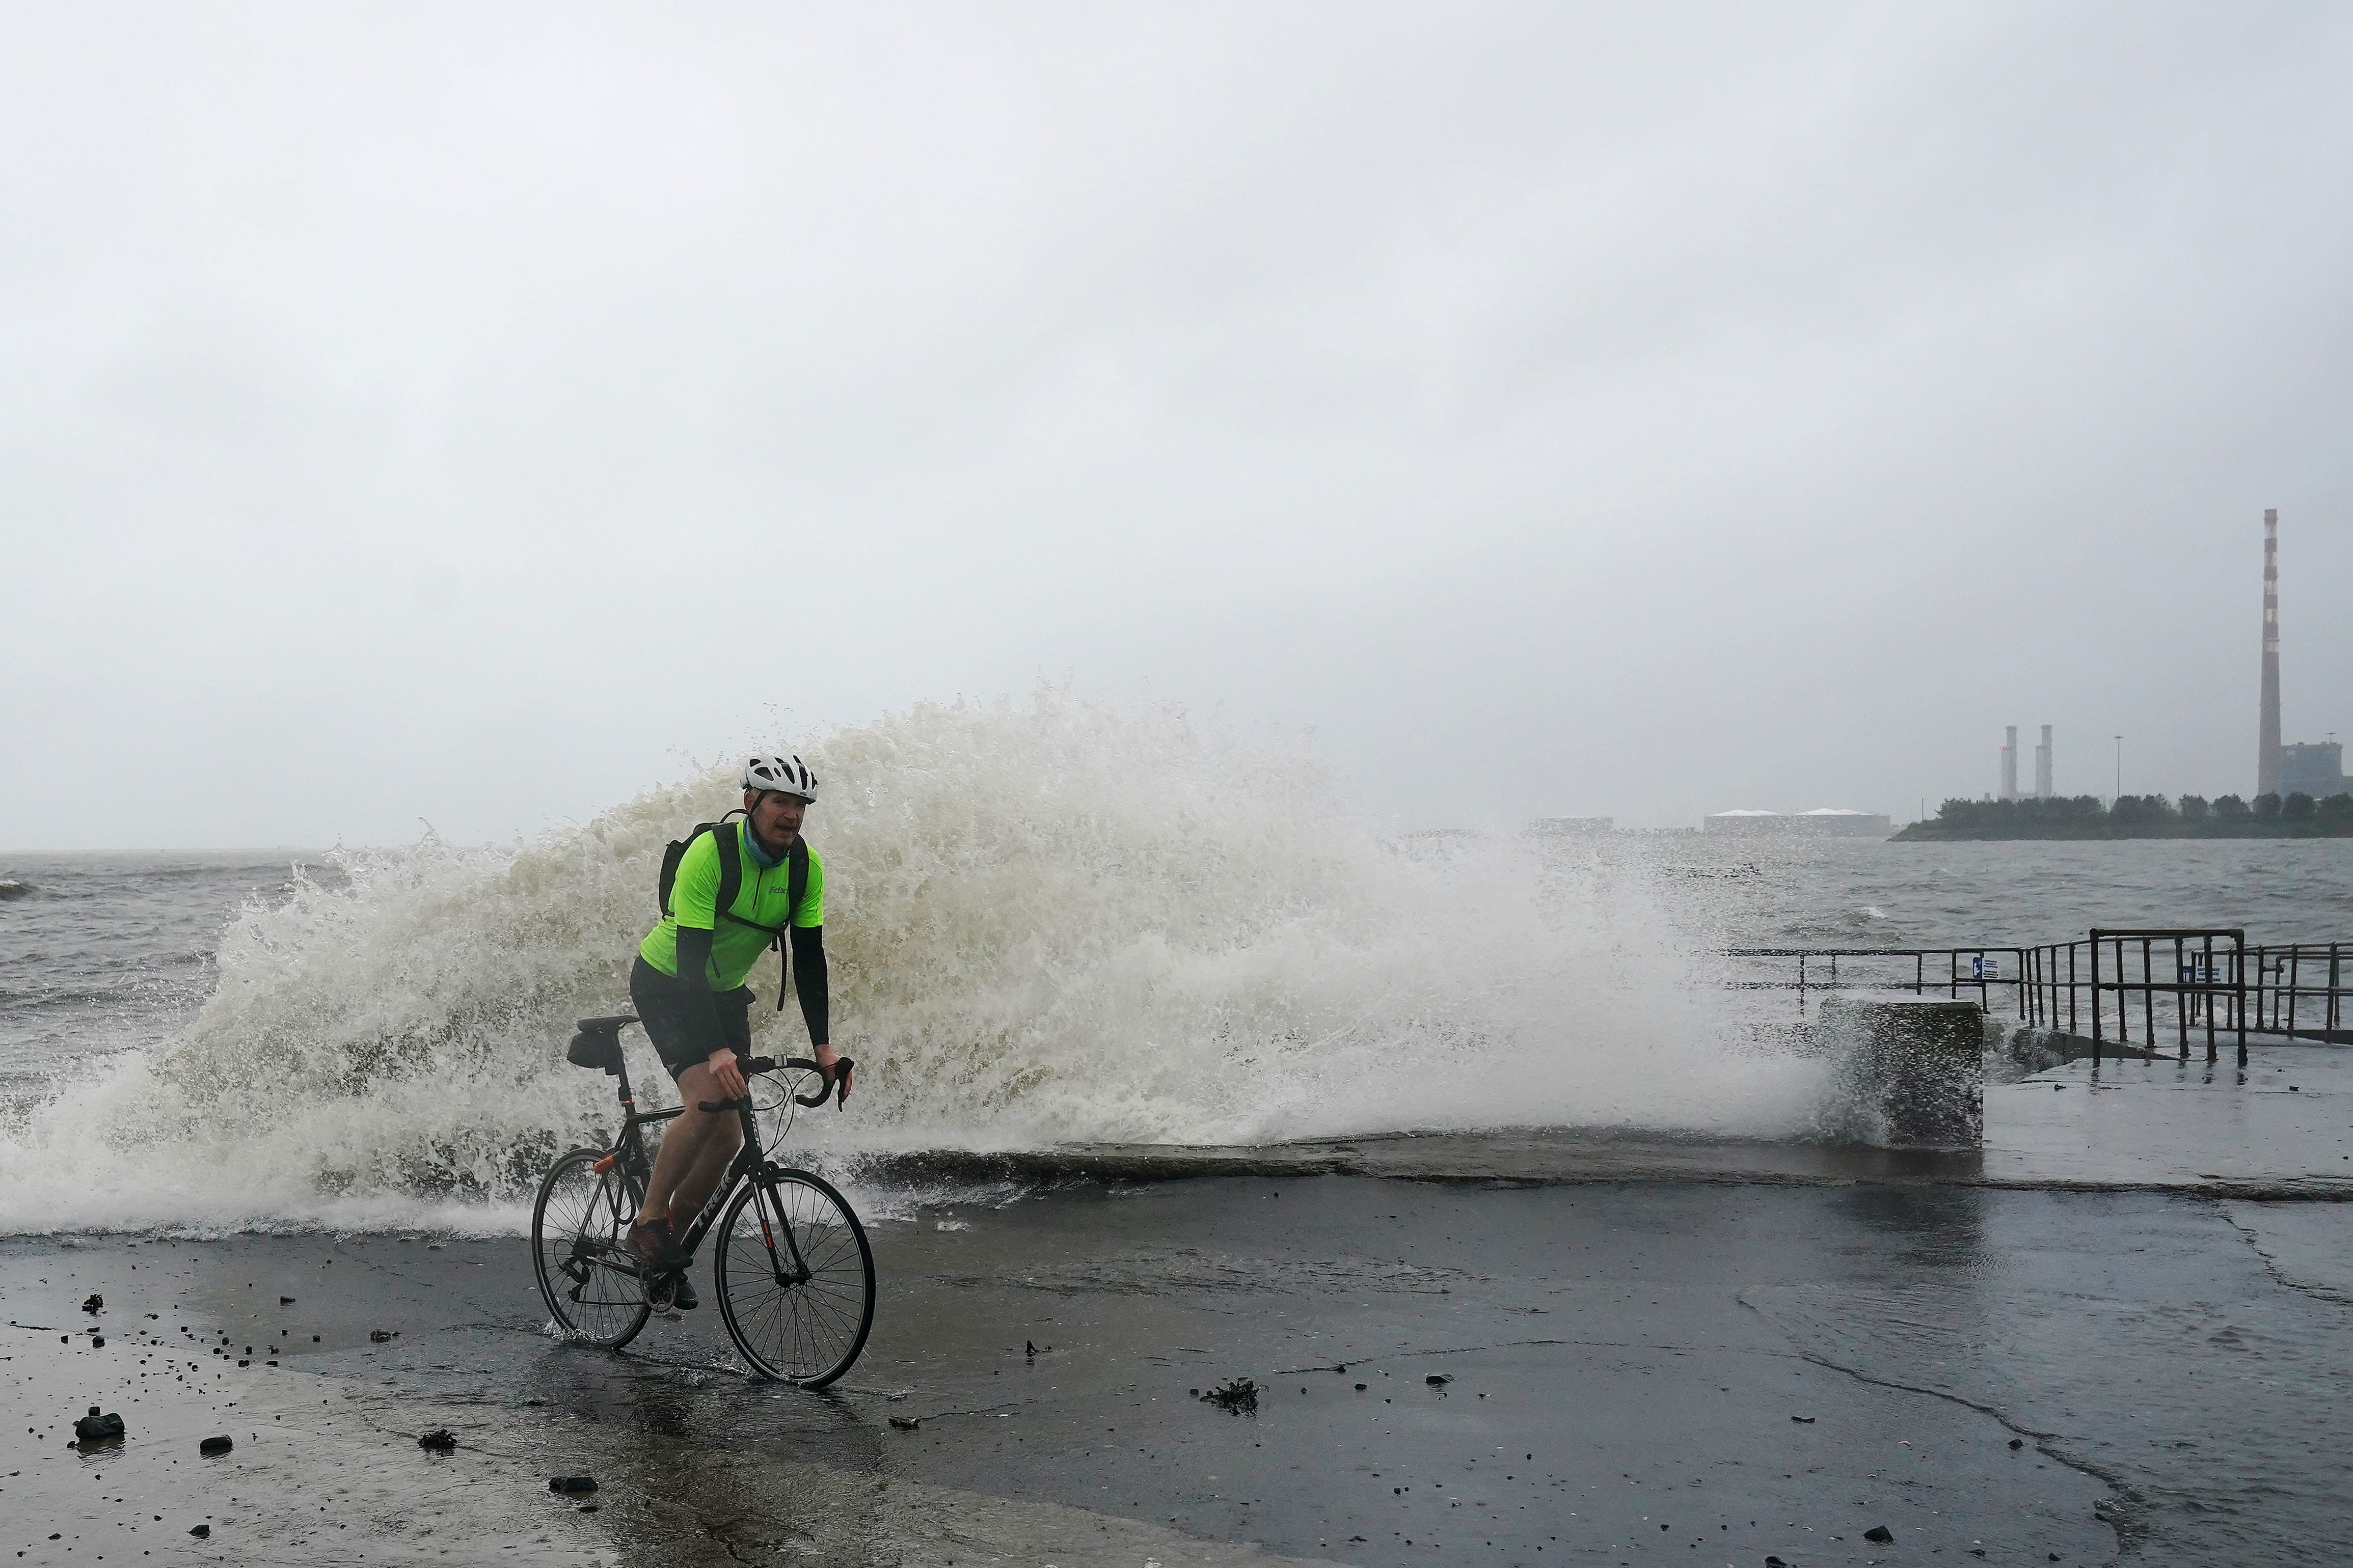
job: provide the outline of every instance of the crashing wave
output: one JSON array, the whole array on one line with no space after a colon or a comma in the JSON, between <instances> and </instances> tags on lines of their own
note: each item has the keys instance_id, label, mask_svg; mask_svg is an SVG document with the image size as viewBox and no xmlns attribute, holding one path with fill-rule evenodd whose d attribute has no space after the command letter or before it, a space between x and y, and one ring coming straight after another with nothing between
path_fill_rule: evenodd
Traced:
<instances>
[{"instance_id":1,"label":"crashing wave","mask_svg":"<svg viewBox=\"0 0 2353 1568\"><path fill-rule=\"evenodd\" d=\"M1474 836L1409 847L1349 812L1319 768L1295 751L1250 747L1168 707L1133 711L1047 689L1030 700L925 704L799 747L828 784L807 830L823 858L837 1044L862 1064L849 1113L803 1119L804 1152L840 1167L865 1152L1021 1147L1068 1141L1245 1143L1410 1128L1566 1124L1770 1131L1802 1124L1807 1096L1788 1064L1742 1054L1637 865L1603 847ZM594 819L512 847L459 848L431 838L403 849L338 852L338 879L298 880L289 899L243 910L220 942L218 987L180 1039L161 1052L123 1052L0 1134L0 1226L454 1223L511 1227L549 1158L611 1122L611 1080L564 1062L573 1018L627 1009L627 964L656 910L652 887L662 845L736 803L731 765L645 792ZM774 1011L775 958L755 970L755 1046L785 1055L807 1046L797 1010ZM642 1086L668 1088L650 1049L630 1030L631 1069Z\"/></svg>"}]
</instances>

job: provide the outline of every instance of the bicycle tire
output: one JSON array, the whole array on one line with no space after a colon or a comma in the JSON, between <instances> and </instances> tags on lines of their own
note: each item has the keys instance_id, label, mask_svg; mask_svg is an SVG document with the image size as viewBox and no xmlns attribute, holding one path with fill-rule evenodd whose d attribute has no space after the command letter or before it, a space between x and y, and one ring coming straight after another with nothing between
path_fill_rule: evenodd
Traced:
<instances>
[{"instance_id":1,"label":"bicycle tire","mask_svg":"<svg viewBox=\"0 0 2353 1568\"><path fill-rule=\"evenodd\" d=\"M627 1344L642 1330L652 1310L627 1249L627 1228L638 1212L639 1194L636 1182L618 1164L598 1171L608 1152L583 1148L560 1156L543 1181L533 1212L533 1262L543 1300L566 1338L614 1350Z\"/></svg>"},{"instance_id":2,"label":"bicycle tire","mask_svg":"<svg viewBox=\"0 0 2353 1568\"><path fill-rule=\"evenodd\" d=\"M861 1352L874 1317L875 1276L871 1247L856 1215L836 1188L810 1173L786 1169L753 1178L734 1195L719 1227L712 1264L714 1286L725 1326L745 1363L761 1374L811 1390L826 1387L845 1373ZM778 1250L773 1220L790 1231L791 1244ZM805 1279L788 1279L795 1254L807 1272Z\"/></svg>"}]
</instances>

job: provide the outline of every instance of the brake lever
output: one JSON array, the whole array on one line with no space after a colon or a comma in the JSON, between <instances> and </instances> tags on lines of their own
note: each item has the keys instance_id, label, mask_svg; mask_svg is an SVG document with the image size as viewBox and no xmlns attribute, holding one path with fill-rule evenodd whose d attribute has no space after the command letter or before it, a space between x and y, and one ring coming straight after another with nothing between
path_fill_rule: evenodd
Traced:
<instances>
[{"instance_id":1,"label":"brake lever","mask_svg":"<svg viewBox=\"0 0 2353 1568\"><path fill-rule=\"evenodd\" d=\"M807 1058L792 1058L781 1065L803 1068L818 1072L825 1077L824 1089L815 1097L797 1094L793 1096L795 1102L804 1107L812 1108L822 1106L830 1098L835 1098L841 1080L847 1079L854 1068L854 1060L839 1057L830 1074L814 1061ZM837 1109L841 1108L836 1097Z\"/></svg>"}]
</instances>

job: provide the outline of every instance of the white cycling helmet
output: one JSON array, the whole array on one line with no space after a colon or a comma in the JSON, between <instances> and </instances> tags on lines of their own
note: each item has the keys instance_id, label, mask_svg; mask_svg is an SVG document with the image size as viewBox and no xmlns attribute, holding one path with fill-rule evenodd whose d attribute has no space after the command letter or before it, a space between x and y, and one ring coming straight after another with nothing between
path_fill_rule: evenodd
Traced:
<instances>
[{"instance_id":1,"label":"white cycling helmet","mask_svg":"<svg viewBox=\"0 0 2353 1568\"><path fill-rule=\"evenodd\" d=\"M818 779L797 756L767 755L752 757L745 763L742 774L742 787L747 790L774 791L797 795L806 801L814 801L818 794Z\"/></svg>"}]
</instances>

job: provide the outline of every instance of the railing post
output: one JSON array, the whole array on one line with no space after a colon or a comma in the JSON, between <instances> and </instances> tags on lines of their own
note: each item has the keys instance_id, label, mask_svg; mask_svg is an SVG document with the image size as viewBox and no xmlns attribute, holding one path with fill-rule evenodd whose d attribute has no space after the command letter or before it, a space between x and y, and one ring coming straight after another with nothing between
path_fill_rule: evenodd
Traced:
<instances>
[{"instance_id":1,"label":"railing post","mask_svg":"<svg viewBox=\"0 0 2353 1568\"><path fill-rule=\"evenodd\" d=\"M2091 974L2090 979L2090 997L2092 1018L2093 1060L2096 1066L2100 1058L2103 1037L2103 1021L2101 997L2101 967L2099 932L2094 931L2089 941Z\"/></svg>"},{"instance_id":2,"label":"railing post","mask_svg":"<svg viewBox=\"0 0 2353 1568\"><path fill-rule=\"evenodd\" d=\"M2217 1058L2216 1008L2214 1005L2213 940L2211 934L2203 939L2204 956L2200 984L2207 988L2200 993L2206 1027L2207 1045L2206 1060L2211 1065Z\"/></svg>"},{"instance_id":3,"label":"railing post","mask_svg":"<svg viewBox=\"0 0 2353 1568\"><path fill-rule=\"evenodd\" d=\"M2189 993L2186 987L2194 981L2194 975L2183 974L2185 948L2183 939L2177 937L2175 941L2174 968L2177 984L2185 987L2174 992L2178 1038L2178 1059L2187 1061L2189 1055L2189 1018L2187 1008Z\"/></svg>"},{"instance_id":4,"label":"railing post","mask_svg":"<svg viewBox=\"0 0 2353 1568\"><path fill-rule=\"evenodd\" d=\"M2248 1063L2245 948L2242 931L2233 932L2234 951L2234 1012L2237 1033L2237 1065L2243 1068Z\"/></svg>"},{"instance_id":5,"label":"railing post","mask_svg":"<svg viewBox=\"0 0 2353 1568\"><path fill-rule=\"evenodd\" d=\"M2295 1034L2297 1018L2300 982L2301 943L2291 945L2288 962L2289 969L2286 995L2287 999L2287 1019L2284 1032L2293 1038Z\"/></svg>"},{"instance_id":6,"label":"railing post","mask_svg":"<svg viewBox=\"0 0 2353 1568\"><path fill-rule=\"evenodd\" d=\"M2329 942L2329 1044L2333 1044L2337 1037L2337 942Z\"/></svg>"},{"instance_id":7,"label":"railing post","mask_svg":"<svg viewBox=\"0 0 2353 1568\"><path fill-rule=\"evenodd\" d=\"M2179 1042L2177 1055L2185 1062L2190 1059L2190 993L2189 989L2199 976L2181 973L2181 954L2188 952L2178 936L2174 940L2174 984L2182 988L2174 993L2174 1035Z\"/></svg>"}]
</instances>

